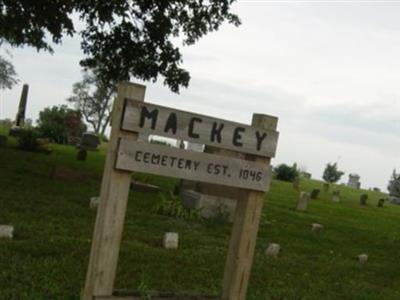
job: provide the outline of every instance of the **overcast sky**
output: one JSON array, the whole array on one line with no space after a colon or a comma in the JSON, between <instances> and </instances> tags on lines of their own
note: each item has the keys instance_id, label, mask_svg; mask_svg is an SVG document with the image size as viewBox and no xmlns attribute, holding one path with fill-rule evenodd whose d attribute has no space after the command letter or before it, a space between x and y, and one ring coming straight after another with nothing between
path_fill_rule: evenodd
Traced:
<instances>
[{"instance_id":1,"label":"overcast sky","mask_svg":"<svg viewBox=\"0 0 400 300\"><path fill-rule=\"evenodd\" d=\"M325 163L338 161L339 167L346 172L342 181L347 181L348 173L358 173L361 177L362 187L367 188L376 186L385 189L393 168L400 168L400 127L399 123L400 101L400 1L263 1L241 1L234 6L234 11L241 17L242 25L238 28L228 25L202 39L194 46L183 48L184 66L192 75L190 87L179 95L172 93L160 83L147 83L147 101L250 124L252 112L279 116L278 129L280 133L277 155L272 164L297 162L300 166L311 172L314 178L321 178ZM33 49L12 49L13 61L21 81L19 85L9 91L0 91L0 118L15 118L23 82L30 85L27 112L27 118L37 119L38 112L47 106L65 104L65 99L70 95L72 83L81 80L81 70L78 63L82 56L79 38L65 40L62 46L55 47L55 54L38 53Z\"/></svg>"}]
</instances>

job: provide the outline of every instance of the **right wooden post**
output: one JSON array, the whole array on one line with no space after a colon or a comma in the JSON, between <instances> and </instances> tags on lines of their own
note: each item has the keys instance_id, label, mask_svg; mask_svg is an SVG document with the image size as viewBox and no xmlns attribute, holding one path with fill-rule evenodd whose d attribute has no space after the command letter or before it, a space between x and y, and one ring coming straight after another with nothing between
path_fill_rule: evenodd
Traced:
<instances>
[{"instance_id":1,"label":"right wooden post","mask_svg":"<svg viewBox=\"0 0 400 300\"><path fill-rule=\"evenodd\" d=\"M250 276L259 224L264 200L264 192L241 190L237 203L225 268L224 274L222 296L222 300L245 300L247 289ZM266 115L257 114L253 114L252 125L254 127L262 129L276 130L277 126L278 118ZM270 163L270 158L261 157L257 157L253 155L248 155L248 159L263 163L269 168Z\"/></svg>"}]
</instances>

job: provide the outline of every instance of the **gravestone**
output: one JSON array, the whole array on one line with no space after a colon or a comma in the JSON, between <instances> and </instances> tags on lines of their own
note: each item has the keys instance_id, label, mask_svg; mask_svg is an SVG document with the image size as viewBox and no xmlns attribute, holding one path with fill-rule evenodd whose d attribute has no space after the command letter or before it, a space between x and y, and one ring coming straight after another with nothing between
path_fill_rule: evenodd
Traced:
<instances>
[{"instance_id":1,"label":"gravestone","mask_svg":"<svg viewBox=\"0 0 400 300\"><path fill-rule=\"evenodd\" d=\"M378 202L377 207L378 207L382 208L384 205L385 199L382 198L378 200Z\"/></svg>"},{"instance_id":2,"label":"gravestone","mask_svg":"<svg viewBox=\"0 0 400 300\"><path fill-rule=\"evenodd\" d=\"M300 181L298 177L294 179L292 184L294 189L298 191L300 186Z\"/></svg>"},{"instance_id":3,"label":"gravestone","mask_svg":"<svg viewBox=\"0 0 400 300\"><path fill-rule=\"evenodd\" d=\"M92 133L87 132L82 135L80 146L81 147L88 150L96 150L98 147L100 143L99 135Z\"/></svg>"},{"instance_id":4,"label":"gravestone","mask_svg":"<svg viewBox=\"0 0 400 300\"><path fill-rule=\"evenodd\" d=\"M86 161L87 157L87 150L81 147L81 149L80 147L77 153L76 159L80 161Z\"/></svg>"},{"instance_id":5,"label":"gravestone","mask_svg":"<svg viewBox=\"0 0 400 300\"><path fill-rule=\"evenodd\" d=\"M20 100L19 105L18 111L16 116L15 125L18 127L23 127L25 124L25 116L27 101L29 86L28 84L24 84L23 87Z\"/></svg>"},{"instance_id":6,"label":"gravestone","mask_svg":"<svg viewBox=\"0 0 400 300\"><path fill-rule=\"evenodd\" d=\"M369 194L361 194L360 199L360 205L366 206L367 205L368 195Z\"/></svg>"},{"instance_id":7,"label":"gravestone","mask_svg":"<svg viewBox=\"0 0 400 300\"><path fill-rule=\"evenodd\" d=\"M360 185L359 179L360 181L360 176L357 174L349 174L349 176L347 186L353 188L359 189L361 184Z\"/></svg>"},{"instance_id":8,"label":"gravestone","mask_svg":"<svg viewBox=\"0 0 400 300\"><path fill-rule=\"evenodd\" d=\"M1 135L0 136L0 147L5 147L7 144L7 140L8 140L7 136Z\"/></svg>"},{"instance_id":9,"label":"gravestone","mask_svg":"<svg viewBox=\"0 0 400 300\"><path fill-rule=\"evenodd\" d=\"M313 232L317 233L322 231L324 227L324 226L318 223L315 223L311 224L312 228L311 227L312 232Z\"/></svg>"},{"instance_id":10,"label":"gravestone","mask_svg":"<svg viewBox=\"0 0 400 300\"><path fill-rule=\"evenodd\" d=\"M92 209L96 209L98 207L100 199L100 197L92 197L91 196L90 201L89 207Z\"/></svg>"},{"instance_id":11,"label":"gravestone","mask_svg":"<svg viewBox=\"0 0 400 300\"><path fill-rule=\"evenodd\" d=\"M163 247L167 249L178 249L179 237L178 233L172 232L166 232L163 239Z\"/></svg>"},{"instance_id":12,"label":"gravestone","mask_svg":"<svg viewBox=\"0 0 400 300\"><path fill-rule=\"evenodd\" d=\"M305 192L301 192L298 199L296 207L296 211L303 212L307 210L307 207L310 196L309 193Z\"/></svg>"},{"instance_id":13,"label":"gravestone","mask_svg":"<svg viewBox=\"0 0 400 300\"><path fill-rule=\"evenodd\" d=\"M10 225L0 225L0 238L12 239L13 237L14 227Z\"/></svg>"},{"instance_id":14,"label":"gravestone","mask_svg":"<svg viewBox=\"0 0 400 300\"><path fill-rule=\"evenodd\" d=\"M334 191L333 191L331 200L333 201L331 202L340 202L340 190L336 190Z\"/></svg>"},{"instance_id":15,"label":"gravestone","mask_svg":"<svg viewBox=\"0 0 400 300\"><path fill-rule=\"evenodd\" d=\"M366 254L361 254L357 256L357 260L362 264L366 263L368 260L368 255Z\"/></svg>"},{"instance_id":16,"label":"gravestone","mask_svg":"<svg viewBox=\"0 0 400 300\"><path fill-rule=\"evenodd\" d=\"M186 189L182 189L180 194L182 198L182 203L185 208L190 209L195 209L199 211L200 216L207 219L212 218L221 218L225 220L230 222L232 221L236 206L236 201L233 199L219 196L215 196L201 193L194 190Z\"/></svg>"},{"instance_id":17,"label":"gravestone","mask_svg":"<svg viewBox=\"0 0 400 300\"><path fill-rule=\"evenodd\" d=\"M268 256L277 258L275 257L277 257L279 253L281 248L279 244L275 243L270 243L266 249L265 254Z\"/></svg>"},{"instance_id":18,"label":"gravestone","mask_svg":"<svg viewBox=\"0 0 400 300\"><path fill-rule=\"evenodd\" d=\"M373 190L375 192L381 192L380 188L376 187L374 187Z\"/></svg>"},{"instance_id":19,"label":"gravestone","mask_svg":"<svg viewBox=\"0 0 400 300\"><path fill-rule=\"evenodd\" d=\"M311 193L310 198L313 199L317 199L320 193L320 189L314 188Z\"/></svg>"},{"instance_id":20,"label":"gravestone","mask_svg":"<svg viewBox=\"0 0 400 300\"><path fill-rule=\"evenodd\" d=\"M221 217L230 222L232 222L235 211L238 194L238 190L234 188L227 189L223 187L209 183L191 181L187 180L182 180L179 188L184 207L190 209L194 208L198 210L200 215L204 218L217 218ZM197 152L202 149L204 153L229 155L231 157L243 158L243 154L206 145L201 144L193 145L195 143L188 143L188 147L199 150Z\"/></svg>"}]
</instances>

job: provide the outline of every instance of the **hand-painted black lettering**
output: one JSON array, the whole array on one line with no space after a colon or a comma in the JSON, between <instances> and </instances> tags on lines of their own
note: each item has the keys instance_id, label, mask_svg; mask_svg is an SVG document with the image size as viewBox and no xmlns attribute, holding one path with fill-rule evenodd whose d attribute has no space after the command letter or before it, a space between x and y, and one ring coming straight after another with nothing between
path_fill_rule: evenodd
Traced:
<instances>
[{"instance_id":1,"label":"hand-painted black lettering","mask_svg":"<svg viewBox=\"0 0 400 300\"><path fill-rule=\"evenodd\" d=\"M155 109L150 112L145 105L144 107L143 105L141 112L140 118L140 122L139 127L143 128L145 124L145 119L151 119L151 129L155 130L158 114L158 109Z\"/></svg>"},{"instance_id":2,"label":"hand-painted black lettering","mask_svg":"<svg viewBox=\"0 0 400 300\"><path fill-rule=\"evenodd\" d=\"M233 134L233 145L238 147L242 147L243 145L243 143L239 141L243 138L242 137L241 133L245 132L245 128L241 127L236 127Z\"/></svg>"},{"instance_id":3,"label":"hand-painted black lettering","mask_svg":"<svg viewBox=\"0 0 400 300\"><path fill-rule=\"evenodd\" d=\"M222 138L221 134L223 127L224 129L224 124L222 123L213 122L211 130L211 134L210 138L211 142L215 142L221 143Z\"/></svg>"},{"instance_id":4,"label":"hand-painted black lettering","mask_svg":"<svg viewBox=\"0 0 400 300\"><path fill-rule=\"evenodd\" d=\"M183 158L179 158L181 159L178 159L178 163L177 167L180 169L181 169L185 166L184 165L185 160Z\"/></svg>"},{"instance_id":5,"label":"hand-painted black lettering","mask_svg":"<svg viewBox=\"0 0 400 300\"><path fill-rule=\"evenodd\" d=\"M150 153L149 152L145 152L143 158L143 162L145 163L149 163L150 161Z\"/></svg>"},{"instance_id":6,"label":"hand-painted black lettering","mask_svg":"<svg viewBox=\"0 0 400 300\"><path fill-rule=\"evenodd\" d=\"M161 165L166 167L167 166L167 162L168 156L164 155L163 155L161 159Z\"/></svg>"},{"instance_id":7,"label":"hand-painted black lettering","mask_svg":"<svg viewBox=\"0 0 400 300\"><path fill-rule=\"evenodd\" d=\"M202 123L202 119L197 117L192 117L190 120L189 125L188 136L192 138L199 138L199 134L194 132L194 124L195 122L200 123Z\"/></svg>"},{"instance_id":8,"label":"hand-painted black lettering","mask_svg":"<svg viewBox=\"0 0 400 300\"><path fill-rule=\"evenodd\" d=\"M177 115L173 112L171 112L166 122L164 130L165 133L168 133L168 131L172 131L173 134L176 134L177 128Z\"/></svg>"},{"instance_id":9,"label":"hand-painted black lettering","mask_svg":"<svg viewBox=\"0 0 400 300\"><path fill-rule=\"evenodd\" d=\"M267 133L263 132L261 136L261 133L258 131L256 131L257 146L257 150L258 152L261 148L262 143L265 139L267 137Z\"/></svg>"},{"instance_id":10,"label":"hand-painted black lettering","mask_svg":"<svg viewBox=\"0 0 400 300\"><path fill-rule=\"evenodd\" d=\"M160 161L160 155L158 154L153 154L151 157L151 162L152 164L156 164L158 165Z\"/></svg>"},{"instance_id":11,"label":"hand-painted black lettering","mask_svg":"<svg viewBox=\"0 0 400 300\"><path fill-rule=\"evenodd\" d=\"M135 161L140 162L141 161L140 157L141 159L142 151L137 151L135 154Z\"/></svg>"}]
</instances>

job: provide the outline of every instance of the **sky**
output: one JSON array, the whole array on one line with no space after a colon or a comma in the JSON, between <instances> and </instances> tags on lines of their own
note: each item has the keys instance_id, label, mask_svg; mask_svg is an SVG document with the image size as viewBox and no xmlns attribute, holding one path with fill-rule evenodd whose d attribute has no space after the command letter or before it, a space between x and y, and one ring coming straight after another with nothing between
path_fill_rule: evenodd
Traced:
<instances>
[{"instance_id":1,"label":"sky","mask_svg":"<svg viewBox=\"0 0 400 300\"><path fill-rule=\"evenodd\" d=\"M400 100L400 1L260 1L242 0L233 6L234 12L238 14L242 22L241 27L225 24L219 31L211 33L192 46L182 48L183 66L192 76L189 88L176 95L162 84L162 78L155 83L146 83L146 101L249 124L253 113L262 113L279 117L278 128L280 135L277 154L272 163L276 165L281 163L296 164L319 179L327 163L338 162L339 169L346 172L341 181L347 183L348 173L360 174L362 188L380 187L384 191L394 167L400 169L400 124L399 120ZM26 117L36 120L40 110L48 106L66 104L65 100L71 93L73 83L82 79L79 61L83 56L80 46L80 39L76 38L66 38L61 46L55 46L55 53L38 52L31 48L9 49L13 56L8 58L13 62L21 82L11 90L0 91L0 119L15 117L23 82L30 85Z\"/></svg>"}]
</instances>

